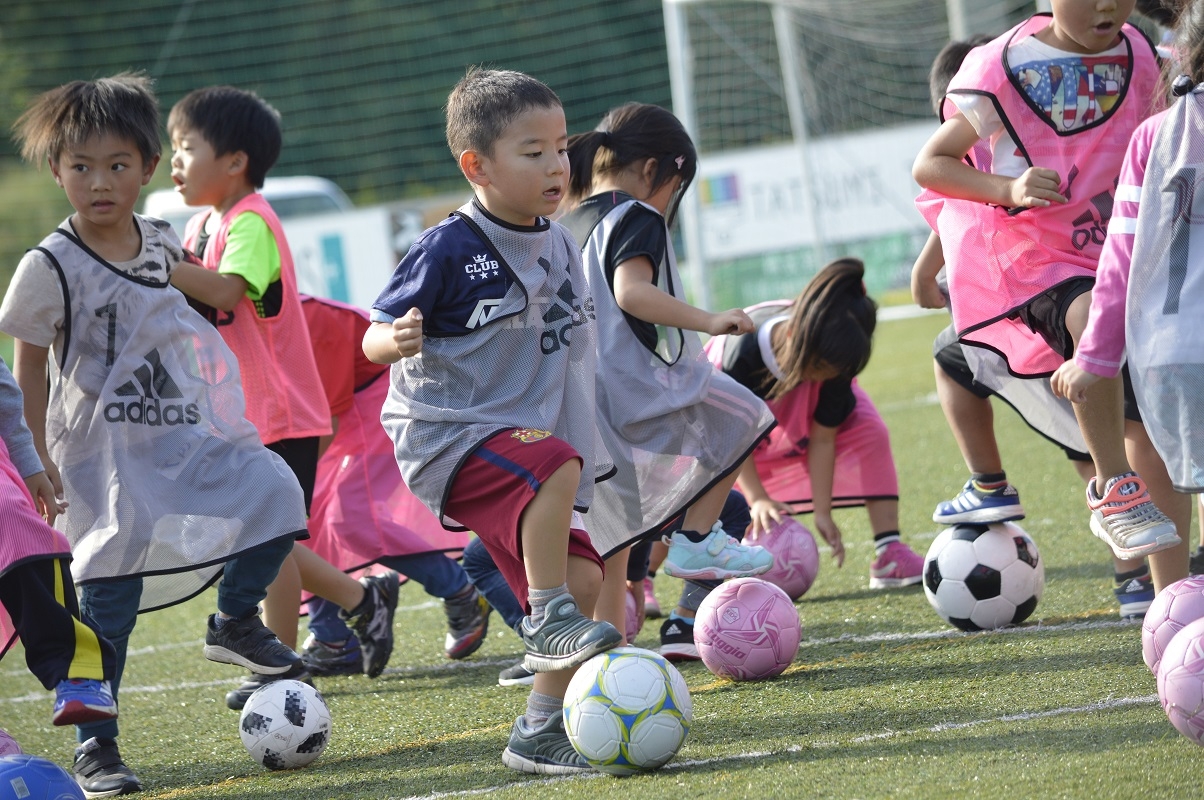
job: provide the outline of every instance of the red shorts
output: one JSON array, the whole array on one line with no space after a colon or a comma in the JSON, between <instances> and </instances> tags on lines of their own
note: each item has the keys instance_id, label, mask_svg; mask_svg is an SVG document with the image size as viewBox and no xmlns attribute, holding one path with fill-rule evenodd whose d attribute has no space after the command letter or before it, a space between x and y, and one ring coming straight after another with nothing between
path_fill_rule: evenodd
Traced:
<instances>
[{"instance_id":1,"label":"red shorts","mask_svg":"<svg viewBox=\"0 0 1204 800\"><path fill-rule=\"evenodd\" d=\"M571 445L545 432L522 429L510 429L499 433L484 442L467 457L455 475L444 511L447 516L476 533L517 598L529 613L527 577L523 557L519 524L521 515L544 481L569 460L582 461L581 457ZM571 528L567 555L589 559L603 568L603 561L584 530Z\"/></svg>"}]
</instances>

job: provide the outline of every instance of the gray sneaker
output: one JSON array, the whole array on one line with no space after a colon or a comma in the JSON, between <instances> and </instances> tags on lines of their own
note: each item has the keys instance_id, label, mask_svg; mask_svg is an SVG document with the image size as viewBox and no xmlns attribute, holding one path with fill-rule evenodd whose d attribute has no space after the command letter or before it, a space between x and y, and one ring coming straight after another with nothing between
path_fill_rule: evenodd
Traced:
<instances>
[{"instance_id":1,"label":"gray sneaker","mask_svg":"<svg viewBox=\"0 0 1204 800\"><path fill-rule=\"evenodd\" d=\"M532 626L530 617L524 618L519 627L526 650L524 666L532 672L550 672L577 666L593 656L622 644L623 636L610 622L592 620L581 614L571 593L564 593L550 600L545 608L545 618L536 628Z\"/></svg>"},{"instance_id":2,"label":"gray sneaker","mask_svg":"<svg viewBox=\"0 0 1204 800\"><path fill-rule=\"evenodd\" d=\"M563 713L553 714L541 727L532 730L527 727L524 717L518 717L514 723L508 744L501 756L505 766L520 772L557 775L573 774L590 771L590 765L575 749L569 740L564 726Z\"/></svg>"},{"instance_id":3,"label":"gray sneaker","mask_svg":"<svg viewBox=\"0 0 1204 800\"><path fill-rule=\"evenodd\" d=\"M483 643L487 634L489 615L491 608L488 602L471 583L463 595L445 599L444 607L448 622L448 631L445 637L445 656L450 659L463 659L475 652Z\"/></svg>"},{"instance_id":4,"label":"gray sneaker","mask_svg":"<svg viewBox=\"0 0 1204 800\"><path fill-rule=\"evenodd\" d=\"M362 578L358 581L364 586L365 596L359 607L349 612L340 610L339 615L356 634L360 642L363 660L363 671L370 678L378 677L383 671L392 653L394 642L393 621L399 597L400 575L392 570L380 574Z\"/></svg>"},{"instance_id":5,"label":"gray sneaker","mask_svg":"<svg viewBox=\"0 0 1204 800\"><path fill-rule=\"evenodd\" d=\"M504 669L499 672L498 683L501 686L508 686L533 685L534 681L535 673L527 669L522 661Z\"/></svg>"}]
</instances>

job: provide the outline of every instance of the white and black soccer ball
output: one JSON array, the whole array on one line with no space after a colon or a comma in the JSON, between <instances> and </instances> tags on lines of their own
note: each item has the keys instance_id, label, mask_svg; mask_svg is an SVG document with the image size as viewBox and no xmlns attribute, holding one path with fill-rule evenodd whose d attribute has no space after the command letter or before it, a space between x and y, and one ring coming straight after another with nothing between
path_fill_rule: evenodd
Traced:
<instances>
[{"instance_id":1,"label":"white and black soccer ball","mask_svg":"<svg viewBox=\"0 0 1204 800\"><path fill-rule=\"evenodd\" d=\"M253 759L268 769L279 770L303 767L314 761L328 745L331 729L330 711L320 693L310 685L299 681L284 679L265 684L251 695L241 713L239 727L242 742Z\"/></svg>"},{"instance_id":2,"label":"white and black soccer ball","mask_svg":"<svg viewBox=\"0 0 1204 800\"><path fill-rule=\"evenodd\" d=\"M923 584L927 599L941 617L962 630L971 631L999 628L1020 623L1033 613L1042 595L1044 583L1044 565L1034 540L1014 522L985 525L961 524L943 530L930 546L924 562Z\"/></svg>"}]
</instances>

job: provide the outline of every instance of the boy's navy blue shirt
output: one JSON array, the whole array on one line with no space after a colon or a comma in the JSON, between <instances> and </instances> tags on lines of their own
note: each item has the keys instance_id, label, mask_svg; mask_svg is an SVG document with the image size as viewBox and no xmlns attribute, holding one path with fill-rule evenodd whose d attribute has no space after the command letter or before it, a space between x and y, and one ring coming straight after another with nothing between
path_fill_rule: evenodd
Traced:
<instances>
[{"instance_id":1,"label":"boy's navy blue shirt","mask_svg":"<svg viewBox=\"0 0 1204 800\"><path fill-rule=\"evenodd\" d=\"M452 215L426 231L416 240L398 266L373 306L370 318L375 322L391 322L416 307L423 315L423 334L429 336L454 336L469 333L489 320L513 283L513 279L502 264L494 249L481 239L474 230L457 215ZM546 230L549 224L542 218L536 226L520 229L535 231Z\"/></svg>"}]
</instances>

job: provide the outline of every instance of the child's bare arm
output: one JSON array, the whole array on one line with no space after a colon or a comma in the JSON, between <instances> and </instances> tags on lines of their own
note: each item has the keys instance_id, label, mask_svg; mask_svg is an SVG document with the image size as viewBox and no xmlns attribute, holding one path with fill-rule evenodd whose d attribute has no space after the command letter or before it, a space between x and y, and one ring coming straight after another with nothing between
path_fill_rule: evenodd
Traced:
<instances>
[{"instance_id":1,"label":"child's bare arm","mask_svg":"<svg viewBox=\"0 0 1204 800\"><path fill-rule=\"evenodd\" d=\"M185 261L177 265L173 270L171 276L171 283L184 294L222 311L232 311L246 294L248 287L246 280L238 275L220 273Z\"/></svg>"},{"instance_id":2,"label":"child's bare arm","mask_svg":"<svg viewBox=\"0 0 1204 800\"><path fill-rule=\"evenodd\" d=\"M49 348L37 346L16 338L14 342L14 356L13 375L23 394L25 421L33 436L34 446L51 482L56 497L63 497L63 488L59 472L49 456L46 441L46 415L49 391L47 380L47 368L49 356Z\"/></svg>"},{"instance_id":3,"label":"child's bare arm","mask_svg":"<svg viewBox=\"0 0 1204 800\"><path fill-rule=\"evenodd\" d=\"M947 302L945 295L941 292L936 279L940 269L945 265L939 236L934 232L931 233L913 267L911 275L911 289L913 301L922 308L944 308Z\"/></svg>"},{"instance_id":4,"label":"child's bare arm","mask_svg":"<svg viewBox=\"0 0 1204 800\"><path fill-rule=\"evenodd\" d=\"M962 160L979 138L976 130L966 118L959 114L946 121L922 148L913 165L913 178L923 187L947 196L1008 207L1042 207L1066 202L1066 198L1059 192L1060 178L1056 171L1039 167L1031 167L1016 179L979 171Z\"/></svg>"},{"instance_id":5,"label":"child's bare arm","mask_svg":"<svg viewBox=\"0 0 1204 800\"><path fill-rule=\"evenodd\" d=\"M624 312L647 323L703 332L713 335L746 333L753 330L753 325L744 310L736 309L713 313L692 306L664 292L652 283L654 272L652 262L647 257L637 257L623 262L616 267L614 279L614 292L617 304Z\"/></svg>"},{"instance_id":6,"label":"child's bare arm","mask_svg":"<svg viewBox=\"0 0 1204 800\"><path fill-rule=\"evenodd\" d=\"M422 347L422 314L418 309L412 308L404 316L396 318L392 323L374 322L365 333L362 346L365 356L375 364L392 364L403 358L414 356L420 352Z\"/></svg>"}]
</instances>

